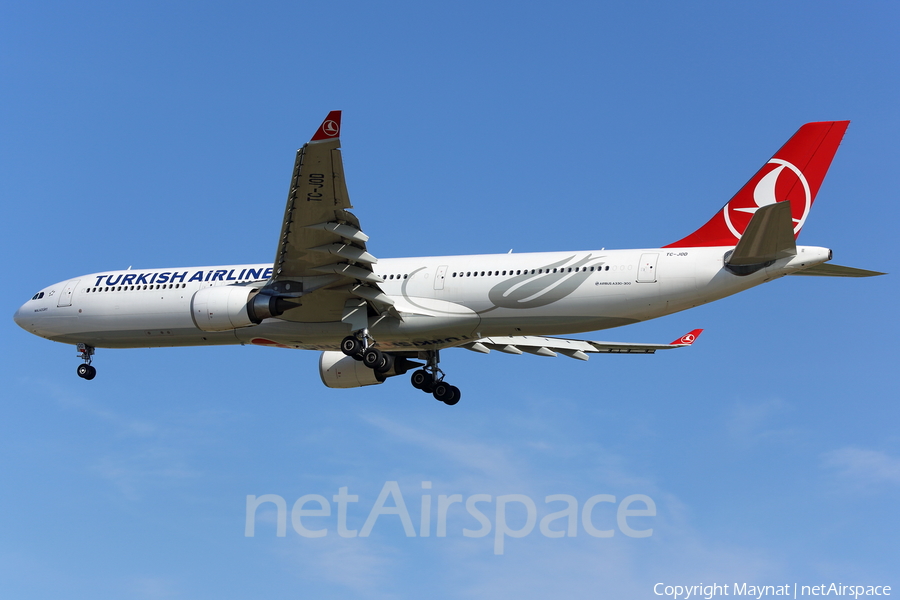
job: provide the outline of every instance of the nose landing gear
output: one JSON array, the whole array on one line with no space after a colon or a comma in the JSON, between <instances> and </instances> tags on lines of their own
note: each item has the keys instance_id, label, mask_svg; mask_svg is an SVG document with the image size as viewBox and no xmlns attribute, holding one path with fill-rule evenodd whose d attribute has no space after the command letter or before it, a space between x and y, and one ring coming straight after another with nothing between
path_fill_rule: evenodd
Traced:
<instances>
[{"instance_id":1,"label":"nose landing gear","mask_svg":"<svg viewBox=\"0 0 900 600\"><path fill-rule=\"evenodd\" d=\"M95 350L95 348L86 344L80 343L77 346L79 357L85 362L77 367L77 372L78 376L86 380L92 380L96 375L96 368L91 365L92 359Z\"/></svg>"}]
</instances>

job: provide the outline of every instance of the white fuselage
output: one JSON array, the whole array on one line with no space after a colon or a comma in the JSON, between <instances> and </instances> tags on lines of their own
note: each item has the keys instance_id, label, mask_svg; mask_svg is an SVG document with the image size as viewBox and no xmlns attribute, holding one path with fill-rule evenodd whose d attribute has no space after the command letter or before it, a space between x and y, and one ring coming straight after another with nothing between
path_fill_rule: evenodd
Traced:
<instances>
[{"instance_id":1,"label":"white fuselage","mask_svg":"<svg viewBox=\"0 0 900 600\"><path fill-rule=\"evenodd\" d=\"M798 253L747 276L736 276L723 267L723 257L730 247L703 247L402 258L380 260L373 270L385 280L379 285L390 298L402 319L390 317L373 318L369 325L371 334L385 350L442 348L489 336L560 335L611 328L677 312L724 297L829 259L830 250L816 247L798 247ZM258 325L217 332L201 331L192 317L192 298L197 291L212 286L262 286L272 274L271 264L113 271L85 275L49 286L19 308L14 318L25 330L54 341L105 348L183 346L249 343L334 351L351 326L339 321L309 323L270 318Z\"/></svg>"}]
</instances>

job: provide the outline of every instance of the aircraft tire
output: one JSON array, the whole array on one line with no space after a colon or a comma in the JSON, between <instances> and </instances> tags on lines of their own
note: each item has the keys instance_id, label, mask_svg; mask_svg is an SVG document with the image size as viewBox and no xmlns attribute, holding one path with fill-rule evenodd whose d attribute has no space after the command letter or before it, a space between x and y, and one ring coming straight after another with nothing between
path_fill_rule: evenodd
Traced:
<instances>
[{"instance_id":1,"label":"aircraft tire","mask_svg":"<svg viewBox=\"0 0 900 600\"><path fill-rule=\"evenodd\" d=\"M456 388L444 382L438 382L433 387L433 394L436 399L449 405L452 405L458 402L460 396L458 388Z\"/></svg>"},{"instance_id":2,"label":"aircraft tire","mask_svg":"<svg viewBox=\"0 0 900 600\"><path fill-rule=\"evenodd\" d=\"M431 375L423 369L419 369L412 374L410 379L413 387L420 390L425 390L426 385L431 385L433 380Z\"/></svg>"},{"instance_id":3,"label":"aircraft tire","mask_svg":"<svg viewBox=\"0 0 900 600\"><path fill-rule=\"evenodd\" d=\"M355 336L347 336L342 341L340 345L341 350L345 355L354 357L360 353L362 349L362 344Z\"/></svg>"},{"instance_id":4,"label":"aircraft tire","mask_svg":"<svg viewBox=\"0 0 900 600\"><path fill-rule=\"evenodd\" d=\"M449 398L444 400L444 403L450 406L457 404L461 398L461 393L459 389L455 386L450 386L453 395Z\"/></svg>"},{"instance_id":5,"label":"aircraft tire","mask_svg":"<svg viewBox=\"0 0 900 600\"><path fill-rule=\"evenodd\" d=\"M90 365L84 364L78 366L77 371L78 376L86 380L92 380L96 375L96 368Z\"/></svg>"},{"instance_id":6,"label":"aircraft tire","mask_svg":"<svg viewBox=\"0 0 900 600\"><path fill-rule=\"evenodd\" d=\"M375 373L381 374L386 373L392 369L394 365L395 359L393 355L388 353L382 352L381 354L382 358L380 363L374 367Z\"/></svg>"},{"instance_id":7,"label":"aircraft tire","mask_svg":"<svg viewBox=\"0 0 900 600\"><path fill-rule=\"evenodd\" d=\"M383 360L383 353L376 348L368 348L363 354L363 362L365 366L374 370L382 364Z\"/></svg>"}]
</instances>

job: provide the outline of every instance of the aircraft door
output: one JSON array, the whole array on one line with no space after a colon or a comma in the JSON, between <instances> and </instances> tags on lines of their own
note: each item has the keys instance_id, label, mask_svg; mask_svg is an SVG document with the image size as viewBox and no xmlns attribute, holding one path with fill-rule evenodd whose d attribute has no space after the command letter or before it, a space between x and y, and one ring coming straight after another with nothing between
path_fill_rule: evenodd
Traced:
<instances>
[{"instance_id":1,"label":"aircraft door","mask_svg":"<svg viewBox=\"0 0 900 600\"><path fill-rule=\"evenodd\" d=\"M637 282L653 283L657 281L657 277L656 273L657 267L658 253L643 253L641 257L638 271Z\"/></svg>"},{"instance_id":2,"label":"aircraft door","mask_svg":"<svg viewBox=\"0 0 900 600\"><path fill-rule=\"evenodd\" d=\"M67 282L64 286L58 301L58 307L67 307L72 305L72 299L76 288L80 280L77 279Z\"/></svg>"},{"instance_id":3,"label":"aircraft door","mask_svg":"<svg viewBox=\"0 0 900 600\"><path fill-rule=\"evenodd\" d=\"M434 290L444 290L444 282L446 274L448 267L447 265L440 265L435 273L434 284Z\"/></svg>"}]
</instances>

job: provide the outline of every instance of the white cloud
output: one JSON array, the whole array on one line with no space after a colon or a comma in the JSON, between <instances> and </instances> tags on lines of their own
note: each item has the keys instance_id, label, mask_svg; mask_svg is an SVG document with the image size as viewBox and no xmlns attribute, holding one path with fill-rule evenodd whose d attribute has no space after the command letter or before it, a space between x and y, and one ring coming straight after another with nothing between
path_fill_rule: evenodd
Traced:
<instances>
[{"instance_id":1,"label":"white cloud","mask_svg":"<svg viewBox=\"0 0 900 600\"><path fill-rule=\"evenodd\" d=\"M844 447L822 454L823 466L836 472L838 477L864 485L891 484L900 484L900 458L891 456L883 451L869 450L856 447Z\"/></svg>"}]
</instances>

